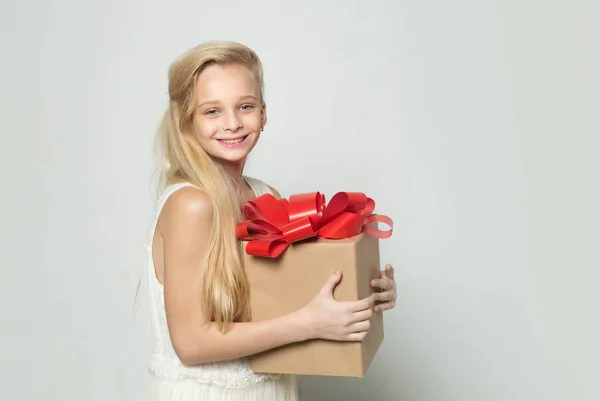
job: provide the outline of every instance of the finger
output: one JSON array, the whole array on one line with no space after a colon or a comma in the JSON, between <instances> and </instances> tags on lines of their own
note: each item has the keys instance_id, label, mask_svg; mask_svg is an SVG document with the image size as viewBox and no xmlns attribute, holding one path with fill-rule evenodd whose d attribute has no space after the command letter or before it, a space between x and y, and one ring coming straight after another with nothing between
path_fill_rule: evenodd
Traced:
<instances>
[{"instance_id":1,"label":"finger","mask_svg":"<svg viewBox=\"0 0 600 401\"><path fill-rule=\"evenodd\" d=\"M353 324L358 322L365 321L371 318L373 313L372 309L369 308L355 313L353 314L351 322Z\"/></svg>"},{"instance_id":2,"label":"finger","mask_svg":"<svg viewBox=\"0 0 600 401\"><path fill-rule=\"evenodd\" d=\"M396 307L396 303L395 301L391 301L380 305L378 305L378 312L381 312L385 311L390 310Z\"/></svg>"},{"instance_id":3,"label":"finger","mask_svg":"<svg viewBox=\"0 0 600 401\"><path fill-rule=\"evenodd\" d=\"M395 282L391 280L386 278L387 279L377 279L371 280L371 286L375 288L379 288L385 291L393 290L395 286Z\"/></svg>"},{"instance_id":4,"label":"finger","mask_svg":"<svg viewBox=\"0 0 600 401\"><path fill-rule=\"evenodd\" d=\"M386 292L374 293L373 292L373 296L376 302L386 302L393 301L396 299L396 295L395 291L384 291Z\"/></svg>"},{"instance_id":5,"label":"finger","mask_svg":"<svg viewBox=\"0 0 600 401\"><path fill-rule=\"evenodd\" d=\"M381 312L395 308L396 304L396 302L394 301L389 301L391 302L386 302L375 306L374 309L374 311L378 313Z\"/></svg>"},{"instance_id":6,"label":"finger","mask_svg":"<svg viewBox=\"0 0 600 401\"><path fill-rule=\"evenodd\" d=\"M385 265L384 276L390 279L394 279L395 272L393 268L390 264Z\"/></svg>"},{"instance_id":7,"label":"finger","mask_svg":"<svg viewBox=\"0 0 600 401\"><path fill-rule=\"evenodd\" d=\"M368 332L367 331L363 331L363 332L356 333L352 333L346 337L346 341L350 341L357 342L363 341L366 336Z\"/></svg>"},{"instance_id":8,"label":"finger","mask_svg":"<svg viewBox=\"0 0 600 401\"><path fill-rule=\"evenodd\" d=\"M338 270L332 274L320 290L321 294L332 297L333 290L340 281L342 277L342 272Z\"/></svg>"},{"instance_id":9,"label":"finger","mask_svg":"<svg viewBox=\"0 0 600 401\"><path fill-rule=\"evenodd\" d=\"M370 321L368 320L363 320L365 321L358 322L353 324L350 328L351 332L354 333L366 332L369 330L370 326Z\"/></svg>"},{"instance_id":10,"label":"finger","mask_svg":"<svg viewBox=\"0 0 600 401\"><path fill-rule=\"evenodd\" d=\"M368 297L367 298L356 301L349 301L345 304L347 304L348 311L353 312L357 312L370 309L373 307L375 300L373 296L372 295Z\"/></svg>"}]
</instances>

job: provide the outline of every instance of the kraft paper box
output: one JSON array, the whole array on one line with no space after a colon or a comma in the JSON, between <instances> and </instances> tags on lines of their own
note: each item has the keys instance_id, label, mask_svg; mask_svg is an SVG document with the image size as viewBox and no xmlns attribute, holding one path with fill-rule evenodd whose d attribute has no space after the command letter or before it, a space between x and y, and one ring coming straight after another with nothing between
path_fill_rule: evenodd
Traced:
<instances>
[{"instance_id":1,"label":"kraft paper box","mask_svg":"<svg viewBox=\"0 0 600 401\"><path fill-rule=\"evenodd\" d=\"M334 298L339 301L356 300L368 297L373 291L369 280L380 277L379 241L376 237L364 233L347 239L309 239L291 244L278 258L268 258L244 254L247 276L249 281L251 296L252 318L256 321L273 318L300 309L310 302L335 270L340 269L343 273L342 279L334 291ZM255 373L275 373L305 375L364 377L383 340L383 321L382 312L372 314L370 331L362 342L343 342L315 340L285 346L256 355L252 358L252 368Z\"/></svg>"}]
</instances>

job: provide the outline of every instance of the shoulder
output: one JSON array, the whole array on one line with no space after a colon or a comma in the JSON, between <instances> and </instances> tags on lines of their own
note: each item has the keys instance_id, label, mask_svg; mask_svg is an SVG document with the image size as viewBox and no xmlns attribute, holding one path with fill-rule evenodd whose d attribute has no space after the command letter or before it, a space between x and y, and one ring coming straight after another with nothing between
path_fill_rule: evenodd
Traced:
<instances>
[{"instance_id":1,"label":"shoulder","mask_svg":"<svg viewBox=\"0 0 600 401\"><path fill-rule=\"evenodd\" d=\"M159 217L159 226L164 229L168 229L174 225L178 226L182 224L190 224L194 225L209 221L212 216L212 201L208 194L193 186L186 186L172 193L165 202Z\"/></svg>"},{"instance_id":2,"label":"shoulder","mask_svg":"<svg viewBox=\"0 0 600 401\"><path fill-rule=\"evenodd\" d=\"M281 195L277 189L276 189L272 186L259 179L247 176L245 176L246 181L249 183L252 188L260 192L261 193L265 193L269 192L273 194L276 198L280 199Z\"/></svg>"},{"instance_id":3,"label":"shoulder","mask_svg":"<svg viewBox=\"0 0 600 401\"><path fill-rule=\"evenodd\" d=\"M281 199L281 194L273 187L267 184L268 187L273 194L277 199Z\"/></svg>"}]
</instances>

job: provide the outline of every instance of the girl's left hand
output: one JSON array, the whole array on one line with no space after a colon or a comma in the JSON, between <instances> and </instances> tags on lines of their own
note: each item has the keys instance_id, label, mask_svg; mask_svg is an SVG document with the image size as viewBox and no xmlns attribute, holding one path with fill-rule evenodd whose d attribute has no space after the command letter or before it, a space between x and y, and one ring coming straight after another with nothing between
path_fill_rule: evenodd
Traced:
<instances>
[{"instance_id":1,"label":"girl's left hand","mask_svg":"<svg viewBox=\"0 0 600 401\"><path fill-rule=\"evenodd\" d=\"M385 270L381 271L381 278L372 280L370 283L373 288L377 288L381 291L379 292L372 293L376 303L374 309L375 312L379 312L392 309L396 306L396 300L397 296L396 287L396 283L394 277L394 270L390 264L386 264Z\"/></svg>"}]
</instances>

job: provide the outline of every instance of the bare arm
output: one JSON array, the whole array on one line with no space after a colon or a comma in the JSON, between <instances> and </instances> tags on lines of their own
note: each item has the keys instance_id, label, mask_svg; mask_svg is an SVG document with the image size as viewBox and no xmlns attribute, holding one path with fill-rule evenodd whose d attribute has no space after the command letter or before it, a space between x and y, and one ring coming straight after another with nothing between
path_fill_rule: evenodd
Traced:
<instances>
[{"instance_id":1,"label":"bare arm","mask_svg":"<svg viewBox=\"0 0 600 401\"><path fill-rule=\"evenodd\" d=\"M293 342L307 340L310 336L301 311L266 321L251 323L233 323L226 334L221 333L214 323L208 322L202 307L202 295L199 291L202 287L200 267L206 250L211 222L211 205L207 195L194 188L184 188L172 195L166 203L159 219L159 229L163 239L164 249L164 283L166 315L170 334L175 350L183 363L189 365L246 356Z\"/></svg>"}]
</instances>

